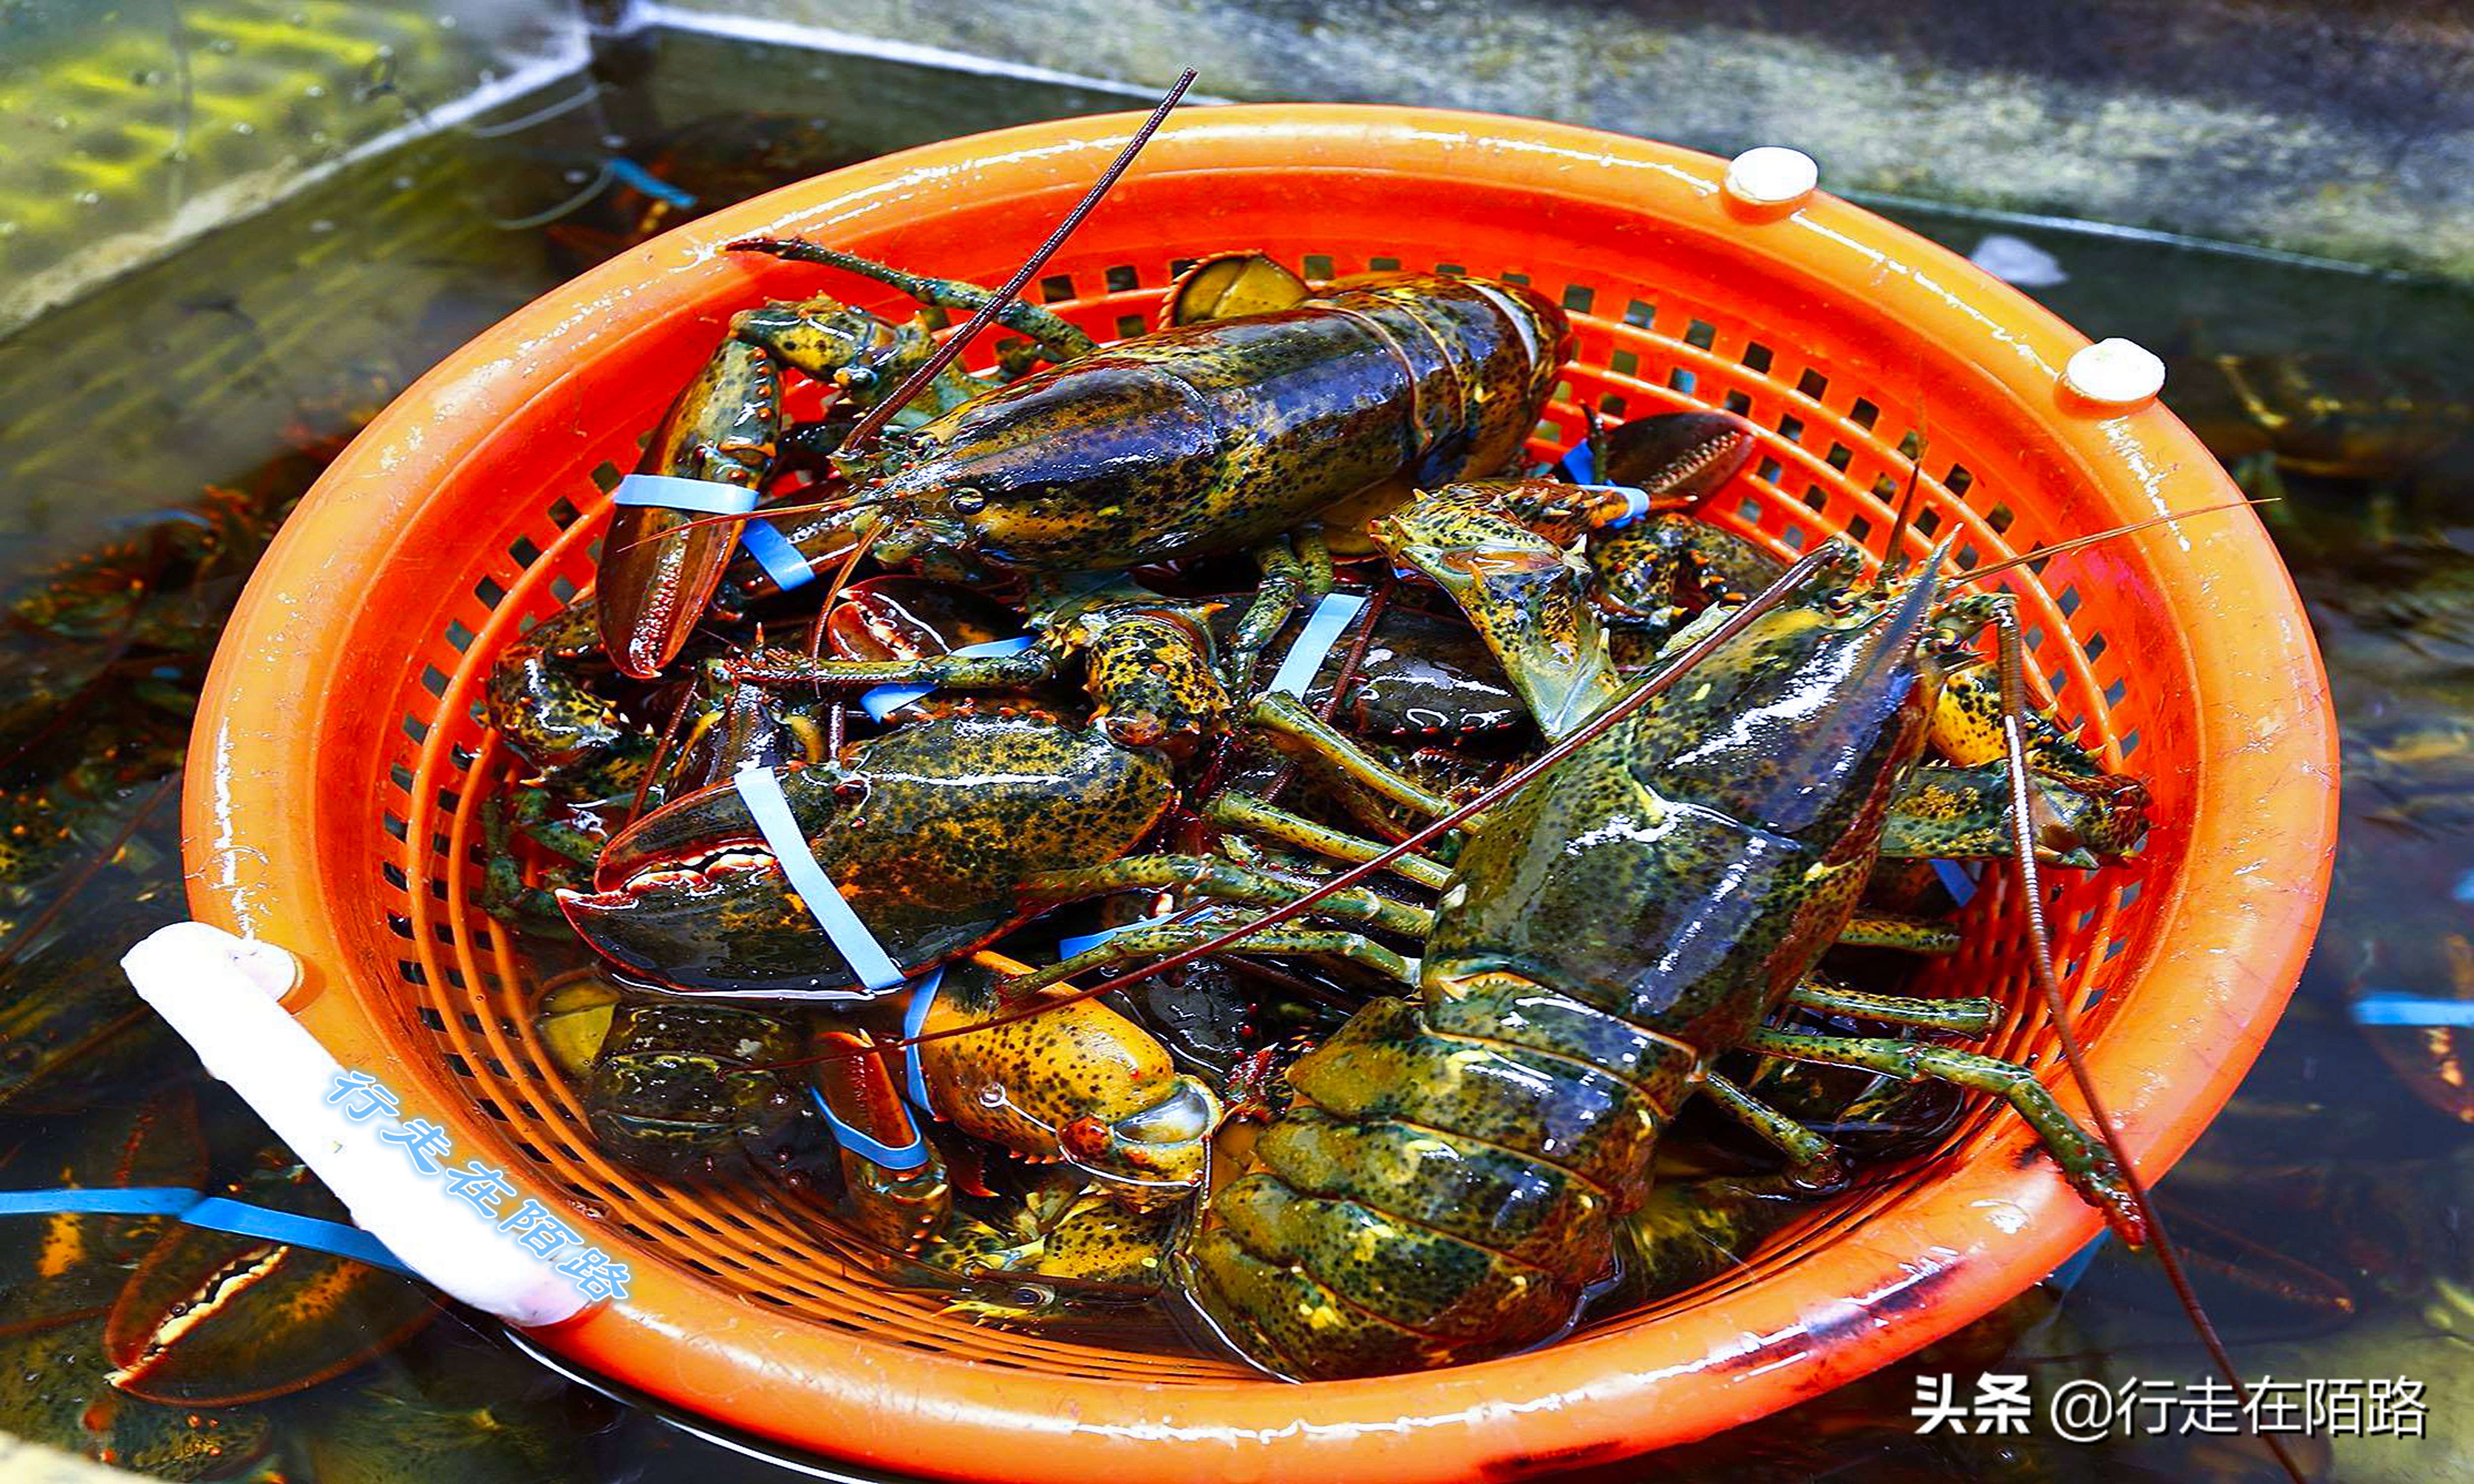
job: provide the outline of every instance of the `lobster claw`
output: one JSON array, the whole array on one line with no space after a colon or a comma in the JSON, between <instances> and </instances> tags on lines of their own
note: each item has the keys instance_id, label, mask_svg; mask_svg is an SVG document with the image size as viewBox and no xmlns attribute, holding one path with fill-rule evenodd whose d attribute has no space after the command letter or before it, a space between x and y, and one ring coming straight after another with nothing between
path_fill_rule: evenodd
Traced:
<instances>
[{"instance_id":1,"label":"lobster claw","mask_svg":"<svg viewBox=\"0 0 2474 1484\"><path fill-rule=\"evenodd\" d=\"M1751 460L1757 442L1747 424L1725 412L1690 411L1661 414L1629 421L1602 434L1598 477L1611 483L1642 489L1661 501L1684 505L1699 501L1723 486Z\"/></svg>"},{"instance_id":2,"label":"lobster claw","mask_svg":"<svg viewBox=\"0 0 2474 1484\"><path fill-rule=\"evenodd\" d=\"M690 528L694 513L624 505L615 509L596 576L602 644L615 665L637 680L657 678L684 647L718 586L737 539L736 528L725 524Z\"/></svg>"},{"instance_id":3,"label":"lobster claw","mask_svg":"<svg viewBox=\"0 0 2474 1484\"><path fill-rule=\"evenodd\" d=\"M775 775L805 849L901 972L912 975L978 945L1025 916L1015 889L1027 875L1113 857L1130 846L1165 810L1172 792L1164 761L1037 716L943 716L872 740L856 751L854 763L781 770ZM618 834L600 853L593 894L561 893L560 902L578 935L629 974L688 993L740 993L845 999L873 997L794 888L734 783L689 793Z\"/></svg>"},{"instance_id":4,"label":"lobster claw","mask_svg":"<svg viewBox=\"0 0 2474 1484\"><path fill-rule=\"evenodd\" d=\"M219 1407L299 1391L382 1353L428 1323L441 1305L435 1293L418 1281L333 1254L185 1225L171 1230L140 1264L107 1318L103 1345L118 1390L159 1402ZM303 1165L263 1167L241 1185L243 1200L335 1221L347 1219L342 1205L317 1185Z\"/></svg>"},{"instance_id":5,"label":"lobster claw","mask_svg":"<svg viewBox=\"0 0 2474 1484\"><path fill-rule=\"evenodd\" d=\"M872 1240L907 1255L918 1252L945 1224L952 1211L953 1192L942 1159L922 1134L917 1120L904 1102L892 1066L863 1032L827 1031L818 1035L819 1049L832 1054L814 1064L814 1098L834 1128L854 1224Z\"/></svg>"},{"instance_id":6,"label":"lobster claw","mask_svg":"<svg viewBox=\"0 0 2474 1484\"><path fill-rule=\"evenodd\" d=\"M1026 1005L994 994L991 971L1023 972L1025 967L992 953L951 967L925 1017L925 1029L938 1037L915 1045L923 1084L934 1107L961 1132L1032 1158L1060 1160L1092 1180L1119 1205L1167 1207L1191 1195L1206 1179L1212 1138L1225 1115L1222 1103L1202 1080L1178 1070L1166 1048L1145 1029L1102 1001L1079 999L1059 989L1042 993L1050 1002L1037 1016L1013 1017ZM949 1033L985 1021L997 1022L971 1036Z\"/></svg>"},{"instance_id":7,"label":"lobster claw","mask_svg":"<svg viewBox=\"0 0 2474 1484\"><path fill-rule=\"evenodd\" d=\"M1372 538L1398 566L1414 568L1441 586L1476 628L1550 739L1569 731L1614 697L1618 682L1602 625L1587 597L1587 572L1554 540L1515 519L1502 504L1510 486L1471 482L1429 491L1370 526Z\"/></svg>"},{"instance_id":8,"label":"lobster claw","mask_svg":"<svg viewBox=\"0 0 2474 1484\"><path fill-rule=\"evenodd\" d=\"M688 993L763 993L844 998L871 996L810 914L733 781L693 792L647 815L609 843L598 861L593 894L561 892L559 901L570 923L588 945L628 974ZM937 944L937 936L894 931L865 884L875 876L846 846L869 844L867 833L851 831L837 788L857 777L833 766L782 771L777 777L794 820L816 861L846 893L896 963L909 967L913 949ZM957 926L966 943L973 928Z\"/></svg>"},{"instance_id":9,"label":"lobster claw","mask_svg":"<svg viewBox=\"0 0 2474 1484\"><path fill-rule=\"evenodd\" d=\"M655 679L685 646L722 580L740 540L739 523L714 519L709 512L652 505L618 504L604 538L596 570L595 590L603 647L618 669L634 679ZM780 424L781 378L778 364L762 348L732 339L717 349L701 373L672 404L646 448L639 472L756 490L771 472Z\"/></svg>"}]
</instances>

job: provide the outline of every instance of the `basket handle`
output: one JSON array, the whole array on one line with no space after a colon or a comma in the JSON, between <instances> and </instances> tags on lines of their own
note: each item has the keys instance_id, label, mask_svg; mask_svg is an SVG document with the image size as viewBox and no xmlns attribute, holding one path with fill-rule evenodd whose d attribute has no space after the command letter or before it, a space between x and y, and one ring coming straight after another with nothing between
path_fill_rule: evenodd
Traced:
<instances>
[{"instance_id":1,"label":"basket handle","mask_svg":"<svg viewBox=\"0 0 2474 1484\"><path fill-rule=\"evenodd\" d=\"M378 1131L394 1124L352 1117L331 1090L344 1084L345 1068L279 1003L301 977L297 958L270 943L237 937L207 924L188 921L158 929L125 954L121 965L135 990L194 1049L210 1073L230 1086L343 1202L355 1224L378 1238L414 1272L453 1298L521 1328L537 1328L571 1319L592 1302L572 1281L502 1232L484 1212L420 1170L404 1150L381 1143Z\"/></svg>"}]
</instances>

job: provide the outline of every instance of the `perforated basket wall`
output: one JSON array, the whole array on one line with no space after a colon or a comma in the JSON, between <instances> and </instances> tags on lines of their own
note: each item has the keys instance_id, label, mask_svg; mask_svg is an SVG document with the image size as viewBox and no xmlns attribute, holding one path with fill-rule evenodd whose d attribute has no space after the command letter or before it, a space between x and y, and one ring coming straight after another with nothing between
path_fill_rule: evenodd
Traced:
<instances>
[{"instance_id":1,"label":"perforated basket wall","mask_svg":"<svg viewBox=\"0 0 2474 1484\"><path fill-rule=\"evenodd\" d=\"M662 1185L595 1154L570 1091L527 1035L520 967L478 905L476 803L509 763L477 718L483 679L506 643L587 582L609 487L737 308L830 287L874 308L896 303L842 275L716 251L743 234L803 234L916 270L993 281L1007 275L1123 140L1125 120L1079 120L962 140L841 172L716 214L579 279L468 347L402 397L327 474L256 578L218 661L190 779L188 836L199 914L301 950L314 972L303 1017L348 1063L389 1067L406 1101L636 1268L634 1297L546 1337L567 1352L651 1391L809 1448L926 1472L1045 1479L1356 1472L1396 1479L1521 1472L1693 1438L1872 1368L1975 1316L2055 1266L2097 1229L2005 1111L1976 1113L1936 1156L1827 1210L1718 1282L1529 1356L1419 1376L1288 1388L1212 1360L1135 1353L972 1327L927 1294L890 1289L764 1198ZM1451 270L1531 282L1571 312L1580 350L1533 446L1568 446L1585 406L1615 419L1695 405L1732 409L1762 430L1758 463L1713 515L1790 553L1835 530L1880 549L1913 454L1923 449L1916 552L1955 529L1962 564L2232 495L2219 470L2161 409L2108 416L2061 397L2054 373L2083 339L1957 258L1826 196L1783 220L1752 221L1722 202L1719 161L1654 145L1533 123L1393 108L1222 108L1179 114L1037 284L1037 297L1103 339L1140 331L1180 264L1207 251L1259 247L1319 277L1390 268ZM2292 590L2254 520L2238 513L2130 538L2013 572L2035 660L2068 722L2154 790L2156 829L2135 866L2050 878L2061 967L2113 1104L2151 1176L2179 1153L2228 1094L2292 987L2324 891L2335 772L2322 677ZM2052 1069L2007 888L1994 883L1970 905L1967 948L1931 977L2020 1009L1989 1049Z\"/></svg>"}]
</instances>

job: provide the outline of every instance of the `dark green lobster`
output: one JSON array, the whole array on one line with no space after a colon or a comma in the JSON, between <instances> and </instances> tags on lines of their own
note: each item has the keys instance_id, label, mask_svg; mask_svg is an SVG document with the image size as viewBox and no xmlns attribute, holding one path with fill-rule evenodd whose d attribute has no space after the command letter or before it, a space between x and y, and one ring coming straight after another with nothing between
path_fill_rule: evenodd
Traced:
<instances>
[{"instance_id":1,"label":"dark green lobster","mask_svg":"<svg viewBox=\"0 0 2474 1484\"><path fill-rule=\"evenodd\" d=\"M1713 648L1675 688L1604 730L1470 826L1424 944L1417 998L1376 1000L1288 1069L1294 1101L1261 1134L1248 1168L1213 1197L1176 1263L1184 1288L1211 1327L1258 1365L1294 1377L1345 1377L1475 1361L1538 1345L1569 1328L1646 1197L1655 1145L1689 1096L1707 1090L1733 1115L1764 1129L1786 1124L1711 1070L1727 1049L1951 1081L2004 1095L2042 1136L2075 1186L2130 1233L2139 1225L2112 1161L2024 1067L1932 1043L1779 1031L1764 1022L1790 1002L1892 1021L1948 1018L1949 1004L1865 995L1858 1007L1809 982L1817 959L1846 924L1876 861L1898 784L1924 757L1943 680L2002 600L1948 593L1937 561L1911 577L1865 584L1861 552L1833 541L1780 602Z\"/></svg>"},{"instance_id":2,"label":"dark green lobster","mask_svg":"<svg viewBox=\"0 0 2474 1484\"><path fill-rule=\"evenodd\" d=\"M842 487L825 502L833 519L783 528L810 560L869 529L878 560L940 575L1110 571L1201 553L1257 550L1272 572L1294 572L1289 537L1344 501L1495 472L1518 455L1574 344L1567 321L1550 301L1518 284L1415 274L1355 284L1288 309L1170 329L1100 348L1050 312L1014 304L1004 319L1061 363L957 402L942 379L907 410L934 416L830 460ZM673 406L646 452L643 472L762 490L779 454L782 373L792 368L861 406L884 397L917 359L918 338L863 332L866 318L822 299L742 313L703 376ZM739 531L679 510L622 505L605 542L598 583L603 644L625 674L647 679L677 657L729 569ZM934 303L976 307L988 291L947 280L921 279L802 242L753 241L739 247L835 265L895 284ZM768 589L750 565L740 587L755 598ZM1278 602L1295 601L1297 583L1273 584Z\"/></svg>"}]
</instances>

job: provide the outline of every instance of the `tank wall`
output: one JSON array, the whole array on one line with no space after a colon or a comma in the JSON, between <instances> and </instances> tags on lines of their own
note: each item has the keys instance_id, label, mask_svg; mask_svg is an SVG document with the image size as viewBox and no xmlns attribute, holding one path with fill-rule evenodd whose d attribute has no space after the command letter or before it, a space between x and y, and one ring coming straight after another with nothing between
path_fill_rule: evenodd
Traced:
<instances>
[{"instance_id":1,"label":"tank wall","mask_svg":"<svg viewBox=\"0 0 2474 1484\"><path fill-rule=\"evenodd\" d=\"M631 24L811 27L894 47L934 48L1159 89L1185 65L1201 70L1198 90L1225 98L1378 101L1500 110L1606 128L1726 153L1761 143L1795 144L1819 157L1829 186L2152 227L2474 277L2474 10L2453 0L2223 0L2160 6L2152 0L1924 0L1850 5L1824 0L1642 0L1598 6L1511 0L1480 5L1384 0L668 0L629 10Z\"/></svg>"}]
</instances>

